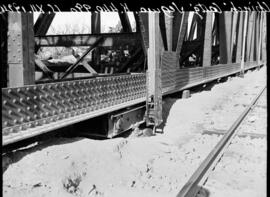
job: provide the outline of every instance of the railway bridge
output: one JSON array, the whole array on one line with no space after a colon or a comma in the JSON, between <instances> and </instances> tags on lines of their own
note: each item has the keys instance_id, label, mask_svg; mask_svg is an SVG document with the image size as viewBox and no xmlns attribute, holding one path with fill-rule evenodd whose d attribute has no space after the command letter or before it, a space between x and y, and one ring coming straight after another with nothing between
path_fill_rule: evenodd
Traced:
<instances>
[{"instance_id":1,"label":"railway bridge","mask_svg":"<svg viewBox=\"0 0 270 197\"><path fill-rule=\"evenodd\" d=\"M157 132L162 121L162 97L177 92L227 76L237 74L243 77L246 70L266 65L266 14L262 12L243 12L203 13L201 17L191 12L163 14L153 13L132 13L136 24L136 30L132 29L128 13L118 13L121 23L121 32L101 33L101 14L92 12L90 20L91 33L81 34L48 35L48 31L56 14L52 13L40 14L35 22L32 13L19 13L7 12L0 15L1 32L2 106L2 146L10 144L64 127L100 117L104 131L101 135L112 137L128 129L137 122L144 121ZM47 49L70 49L71 61L64 60L57 57L45 57L43 54ZM83 48L82 53L76 53L75 48Z\"/></svg>"}]
</instances>

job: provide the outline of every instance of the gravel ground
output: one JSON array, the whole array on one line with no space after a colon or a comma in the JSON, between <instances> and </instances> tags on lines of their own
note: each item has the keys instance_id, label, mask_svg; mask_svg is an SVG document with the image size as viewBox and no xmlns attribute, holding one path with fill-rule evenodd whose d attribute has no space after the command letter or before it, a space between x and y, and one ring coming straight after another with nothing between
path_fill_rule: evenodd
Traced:
<instances>
[{"instance_id":1,"label":"gravel ground","mask_svg":"<svg viewBox=\"0 0 270 197\"><path fill-rule=\"evenodd\" d=\"M248 104L266 82L266 67L261 70L247 73L244 78L233 78L228 82L215 85L211 90L194 94L188 99L177 99L169 98L164 100L163 114L165 122L164 133L150 137L140 137L120 138L103 141L87 139L56 139L38 146L25 150L18 151L6 157L7 167L3 174L3 196L112 196L175 196L191 175L219 140L221 136L202 135L203 130L220 129L227 129L244 108L243 104Z\"/></svg>"},{"instance_id":2,"label":"gravel ground","mask_svg":"<svg viewBox=\"0 0 270 197\"><path fill-rule=\"evenodd\" d=\"M214 171L212 171L204 187L210 194L211 197L243 196L248 197L262 197L266 196L266 153L267 145L266 138L251 138L250 136L244 137L240 137L236 136L232 141L221 160L216 166ZM261 106L266 106L266 92L259 101L258 106L254 108L241 125L237 132L238 133L266 134L267 129L266 126L266 108L262 108Z\"/></svg>"}]
</instances>

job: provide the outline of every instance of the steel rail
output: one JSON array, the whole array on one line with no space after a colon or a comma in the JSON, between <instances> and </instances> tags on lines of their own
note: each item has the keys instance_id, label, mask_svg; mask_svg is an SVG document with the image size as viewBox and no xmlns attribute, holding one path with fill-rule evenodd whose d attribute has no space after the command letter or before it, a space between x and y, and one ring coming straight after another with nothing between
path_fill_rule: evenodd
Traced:
<instances>
[{"instance_id":1,"label":"steel rail","mask_svg":"<svg viewBox=\"0 0 270 197\"><path fill-rule=\"evenodd\" d=\"M229 129L227 132L214 148L205 159L193 174L177 195L177 197L194 197L199 192L200 188L200 184L204 183L207 178L207 176L212 169L222 156L226 147L228 146L233 138L236 134L237 133L236 131L239 126L256 103L267 87L265 86L259 93L252 101L250 105L246 107L244 111L242 113Z\"/></svg>"}]
</instances>

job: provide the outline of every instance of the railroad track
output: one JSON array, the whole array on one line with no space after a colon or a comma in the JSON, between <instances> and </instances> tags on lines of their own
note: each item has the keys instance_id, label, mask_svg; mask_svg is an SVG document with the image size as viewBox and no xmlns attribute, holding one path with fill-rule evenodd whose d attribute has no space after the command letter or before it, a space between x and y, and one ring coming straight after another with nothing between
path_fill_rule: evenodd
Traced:
<instances>
[{"instance_id":1,"label":"railroad track","mask_svg":"<svg viewBox=\"0 0 270 197\"><path fill-rule=\"evenodd\" d=\"M250 105L245 108L245 109L237 119L232 125L226 133L223 133L224 135L218 143L205 159L182 188L178 194L177 193L177 197L193 197L197 196L203 185L206 183L209 176L211 172L215 167L221 160L223 155L226 150L227 147L229 146L233 139L237 134L238 129L252 109L255 107L258 101L263 94L266 90L266 85L255 97L250 104Z\"/></svg>"}]
</instances>

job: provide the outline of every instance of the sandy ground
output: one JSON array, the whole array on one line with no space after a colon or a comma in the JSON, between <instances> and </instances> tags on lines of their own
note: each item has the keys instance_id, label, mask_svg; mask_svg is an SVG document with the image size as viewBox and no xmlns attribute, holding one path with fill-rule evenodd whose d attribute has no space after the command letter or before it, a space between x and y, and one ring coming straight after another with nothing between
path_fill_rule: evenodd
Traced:
<instances>
[{"instance_id":1,"label":"sandy ground","mask_svg":"<svg viewBox=\"0 0 270 197\"><path fill-rule=\"evenodd\" d=\"M211 90L194 94L188 99L177 99L169 98L164 101L164 117L166 121L163 134L150 137L138 137L120 138L103 141L84 139L55 139L29 149L16 152L5 159L10 163L3 174L3 192L4 196L105 196L175 196L191 175L219 140L221 136L200 135L204 130L219 129L227 129L244 108L244 104L248 104L266 82L266 67L261 70L247 73L244 78L233 78L228 82L215 85Z\"/></svg>"},{"instance_id":2,"label":"sandy ground","mask_svg":"<svg viewBox=\"0 0 270 197\"><path fill-rule=\"evenodd\" d=\"M266 153L267 145L266 138L251 138L250 136L244 137L240 137L236 136L224 154L221 160L217 165L208 178L208 180L203 188L210 192L210 196L217 197L237 196L266 197ZM251 133L266 134L267 129L266 126L266 108L261 106L266 106L266 93L262 99L259 100L258 104L247 117L236 133Z\"/></svg>"}]
</instances>

